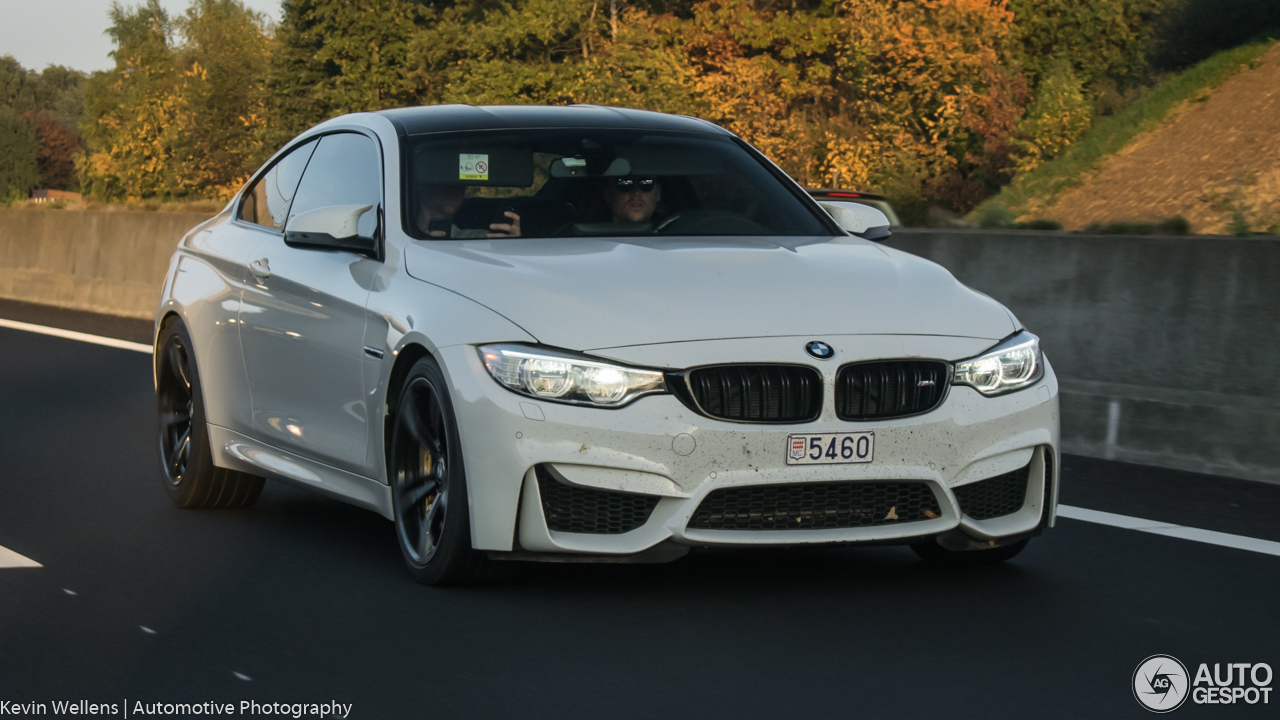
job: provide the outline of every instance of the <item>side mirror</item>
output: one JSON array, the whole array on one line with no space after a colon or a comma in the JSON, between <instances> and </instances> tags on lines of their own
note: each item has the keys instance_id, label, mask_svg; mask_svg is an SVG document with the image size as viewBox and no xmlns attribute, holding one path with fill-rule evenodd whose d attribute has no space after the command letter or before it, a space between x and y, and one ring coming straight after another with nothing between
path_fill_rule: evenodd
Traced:
<instances>
[{"instance_id":1,"label":"side mirror","mask_svg":"<svg viewBox=\"0 0 1280 720\"><path fill-rule=\"evenodd\" d=\"M285 243L295 247L349 251L372 257L377 256L377 241L371 237L359 236L358 231L360 218L366 213L374 209L375 205L342 205L318 208L290 218L285 229Z\"/></svg>"},{"instance_id":2,"label":"side mirror","mask_svg":"<svg viewBox=\"0 0 1280 720\"><path fill-rule=\"evenodd\" d=\"M891 236L890 223L886 215L878 209L858 203L819 202L820 206L829 213L841 228L850 233L868 240L880 242Z\"/></svg>"}]
</instances>

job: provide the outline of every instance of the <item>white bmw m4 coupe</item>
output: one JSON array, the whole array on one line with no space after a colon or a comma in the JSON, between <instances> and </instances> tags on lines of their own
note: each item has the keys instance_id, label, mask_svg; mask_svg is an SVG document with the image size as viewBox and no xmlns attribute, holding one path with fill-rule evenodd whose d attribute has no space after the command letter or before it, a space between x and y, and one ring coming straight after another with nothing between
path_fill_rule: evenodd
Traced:
<instances>
[{"instance_id":1,"label":"white bmw m4 coupe","mask_svg":"<svg viewBox=\"0 0 1280 720\"><path fill-rule=\"evenodd\" d=\"M986 562L1010 559L1055 519L1059 434L1057 381L1034 336L1001 304L962 285L940 266L878 243L889 235L888 221L874 208L820 204L750 145L718 126L693 118L611 108L439 106L350 115L322 123L285 145L217 216L189 231L173 256L157 312L155 354L159 441L166 493L181 507L231 507L252 504L268 478L296 484L380 513L395 523L400 550L413 577L430 585L473 582L497 559L665 562L697 548L905 543L930 562Z\"/></svg>"}]
</instances>

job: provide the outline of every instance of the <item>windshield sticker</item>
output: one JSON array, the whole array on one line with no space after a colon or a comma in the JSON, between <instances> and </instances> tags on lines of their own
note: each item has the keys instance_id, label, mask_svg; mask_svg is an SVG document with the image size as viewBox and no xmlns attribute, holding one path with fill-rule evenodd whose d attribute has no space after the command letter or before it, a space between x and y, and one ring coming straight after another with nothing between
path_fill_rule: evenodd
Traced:
<instances>
[{"instance_id":1,"label":"windshield sticker","mask_svg":"<svg viewBox=\"0 0 1280 720\"><path fill-rule=\"evenodd\" d=\"M459 179L466 180L483 180L487 181L489 178L489 159L487 154L459 154Z\"/></svg>"}]
</instances>

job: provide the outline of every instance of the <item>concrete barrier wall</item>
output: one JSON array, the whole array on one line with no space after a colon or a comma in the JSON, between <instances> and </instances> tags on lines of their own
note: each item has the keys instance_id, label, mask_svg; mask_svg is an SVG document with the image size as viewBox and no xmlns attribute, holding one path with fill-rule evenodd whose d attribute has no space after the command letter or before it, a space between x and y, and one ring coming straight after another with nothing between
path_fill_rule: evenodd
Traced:
<instances>
[{"instance_id":1,"label":"concrete barrier wall","mask_svg":"<svg viewBox=\"0 0 1280 720\"><path fill-rule=\"evenodd\" d=\"M941 263L965 283L1005 303L1038 336L1062 381L1063 441L1068 452L1280 483L1280 241L1213 237L1128 237L1006 231L900 230L888 244ZM0 209L0 297L140 318L152 318L170 255L182 234L209 216L200 214Z\"/></svg>"},{"instance_id":2,"label":"concrete barrier wall","mask_svg":"<svg viewBox=\"0 0 1280 720\"><path fill-rule=\"evenodd\" d=\"M0 208L0 297L57 306L141 318L153 318L169 259L180 238L193 226L209 218L210 214L182 213L8 209Z\"/></svg>"},{"instance_id":3,"label":"concrete barrier wall","mask_svg":"<svg viewBox=\"0 0 1280 720\"><path fill-rule=\"evenodd\" d=\"M1280 241L1216 236L1134 237L1004 231L902 230L888 244L938 262L966 284L1006 304L1030 330L1041 337L1044 350L1062 381L1063 444L1066 452L1280 483Z\"/></svg>"}]
</instances>

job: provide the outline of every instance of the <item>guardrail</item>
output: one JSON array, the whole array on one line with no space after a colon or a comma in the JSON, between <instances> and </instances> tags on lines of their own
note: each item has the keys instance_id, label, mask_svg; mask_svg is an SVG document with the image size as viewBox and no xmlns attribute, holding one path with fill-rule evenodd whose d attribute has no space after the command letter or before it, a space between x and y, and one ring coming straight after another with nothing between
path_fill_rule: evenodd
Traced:
<instances>
[{"instance_id":1,"label":"guardrail","mask_svg":"<svg viewBox=\"0 0 1280 720\"><path fill-rule=\"evenodd\" d=\"M1022 231L952 230L901 230L887 244L941 263L964 283L1004 303L1037 336L1061 380L1063 447L1065 452L1280 483L1280 240L1213 236L1100 236Z\"/></svg>"},{"instance_id":2,"label":"guardrail","mask_svg":"<svg viewBox=\"0 0 1280 720\"><path fill-rule=\"evenodd\" d=\"M1063 446L1066 452L1280 483L1280 240L1207 236L1167 237L1100 236L1014 231L902 229L887 244L939 262L965 283L1005 303L1038 336L1062 382ZM207 214L0 209L0 297L139 318L152 318L168 261L179 238Z\"/></svg>"},{"instance_id":3,"label":"guardrail","mask_svg":"<svg viewBox=\"0 0 1280 720\"><path fill-rule=\"evenodd\" d=\"M140 318L153 318L169 260L179 239L193 226L211 217L209 213L184 213L26 209L0 209L0 297L69 308Z\"/></svg>"}]
</instances>

